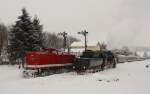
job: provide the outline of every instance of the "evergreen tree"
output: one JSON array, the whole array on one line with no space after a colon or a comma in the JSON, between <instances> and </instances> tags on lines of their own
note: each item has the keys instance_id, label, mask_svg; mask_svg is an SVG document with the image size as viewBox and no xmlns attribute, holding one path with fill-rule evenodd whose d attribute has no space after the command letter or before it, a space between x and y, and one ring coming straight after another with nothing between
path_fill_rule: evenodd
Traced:
<instances>
[{"instance_id":1,"label":"evergreen tree","mask_svg":"<svg viewBox=\"0 0 150 94\"><path fill-rule=\"evenodd\" d=\"M7 26L6 26L2 23L0 23L0 56L2 51L2 50L7 47L7 41L8 43L7 39L8 31L9 30Z\"/></svg>"},{"instance_id":2,"label":"evergreen tree","mask_svg":"<svg viewBox=\"0 0 150 94\"><path fill-rule=\"evenodd\" d=\"M43 46L44 44L43 45L44 38L43 40L43 36L42 32L43 34L42 30L43 32L42 28L43 29L41 24L40 26L40 22L38 18L36 16L33 21L33 32L31 32L31 35L29 41L30 45L33 45L31 47L31 51L37 50L35 51L40 50L45 47Z\"/></svg>"},{"instance_id":3,"label":"evergreen tree","mask_svg":"<svg viewBox=\"0 0 150 94\"><path fill-rule=\"evenodd\" d=\"M14 26L13 24L10 34L9 50L11 58L15 60L20 58L21 59L23 60L24 57L26 52L36 50L34 49L40 48L38 49L42 48L42 27L43 26L39 25L39 21L36 16L32 22L31 19L31 18L27 12L25 8L23 8L22 11L22 15L18 17L18 22L17 20Z\"/></svg>"},{"instance_id":4,"label":"evergreen tree","mask_svg":"<svg viewBox=\"0 0 150 94\"><path fill-rule=\"evenodd\" d=\"M25 51L25 50L29 50L27 46L28 46L27 40L28 42L29 33L31 32L32 28L32 23L28 13L27 12L25 8L23 8L22 11L22 15L17 18L20 20L16 21L15 25L12 26L10 34L10 45L9 43L10 47L10 53L12 58L13 56L13 59L22 58L24 57Z\"/></svg>"}]
</instances>

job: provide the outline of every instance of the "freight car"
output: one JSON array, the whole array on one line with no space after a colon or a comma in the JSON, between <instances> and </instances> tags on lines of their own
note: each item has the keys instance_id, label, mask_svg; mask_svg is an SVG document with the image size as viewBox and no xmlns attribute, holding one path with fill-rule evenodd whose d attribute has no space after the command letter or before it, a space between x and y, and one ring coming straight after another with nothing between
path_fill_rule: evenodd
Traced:
<instances>
[{"instance_id":1,"label":"freight car","mask_svg":"<svg viewBox=\"0 0 150 94\"><path fill-rule=\"evenodd\" d=\"M74 61L73 66L74 70L78 72L78 73L83 72L95 72L103 70L106 68L115 68L116 66L117 61L117 57L110 51L89 51L91 50L83 52L83 54L79 57L81 58L76 58L75 63Z\"/></svg>"}]
</instances>

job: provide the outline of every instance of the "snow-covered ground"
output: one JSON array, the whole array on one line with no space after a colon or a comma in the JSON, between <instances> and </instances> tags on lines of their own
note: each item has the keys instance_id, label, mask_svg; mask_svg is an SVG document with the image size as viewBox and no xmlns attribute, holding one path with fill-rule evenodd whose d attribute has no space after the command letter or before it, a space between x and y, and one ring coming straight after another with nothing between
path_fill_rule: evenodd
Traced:
<instances>
[{"instance_id":1,"label":"snow-covered ground","mask_svg":"<svg viewBox=\"0 0 150 94\"><path fill-rule=\"evenodd\" d=\"M146 68L146 65L150 64L150 60L145 60L147 61L142 61L134 62L119 64L118 65L116 69L112 69L106 70L102 72L91 74L82 75L78 75L75 73L70 73L58 74L45 77L34 78L26 79L21 76L21 70L18 70L16 66L0 66L0 94L150 94L150 68Z\"/></svg>"}]
</instances>

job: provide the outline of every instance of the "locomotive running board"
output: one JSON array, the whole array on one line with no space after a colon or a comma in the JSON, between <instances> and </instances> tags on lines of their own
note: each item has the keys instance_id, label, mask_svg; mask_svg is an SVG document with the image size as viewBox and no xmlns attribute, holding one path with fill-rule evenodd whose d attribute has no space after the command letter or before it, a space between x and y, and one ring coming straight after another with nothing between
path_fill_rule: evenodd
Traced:
<instances>
[{"instance_id":1,"label":"locomotive running board","mask_svg":"<svg viewBox=\"0 0 150 94\"><path fill-rule=\"evenodd\" d=\"M67 63L65 64L53 64L41 65L25 65L26 68L38 68L51 67L56 67L69 66L73 64L71 63Z\"/></svg>"}]
</instances>

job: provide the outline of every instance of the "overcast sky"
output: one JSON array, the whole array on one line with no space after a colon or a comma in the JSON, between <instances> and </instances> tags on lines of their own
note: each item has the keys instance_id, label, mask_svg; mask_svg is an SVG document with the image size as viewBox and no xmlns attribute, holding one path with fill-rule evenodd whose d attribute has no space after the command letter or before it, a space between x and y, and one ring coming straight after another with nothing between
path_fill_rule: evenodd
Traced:
<instances>
[{"instance_id":1,"label":"overcast sky","mask_svg":"<svg viewBox=\"0 0 150 94\"><path fill-rule=\"evenodd\" d=\"M78 32L85 29L89 32L88 39L89 42L100 41L106 41L111 47L115 47L119 45L122 46L122 45L137 46L149 46L150 48L150 0L0 0L0 21L3 22L8 25L13 24L18 19L16 18L20 15L22 7L26 7L28 12L29 12L30 16L34 16L36 14L39 18L44 26L44 31L51 32L56 32L56 33L65 31L69 33L69 34L77 37L79 38L83 37L81 35L77 35L77 31Z\"/></svg>"}]
</instances>

